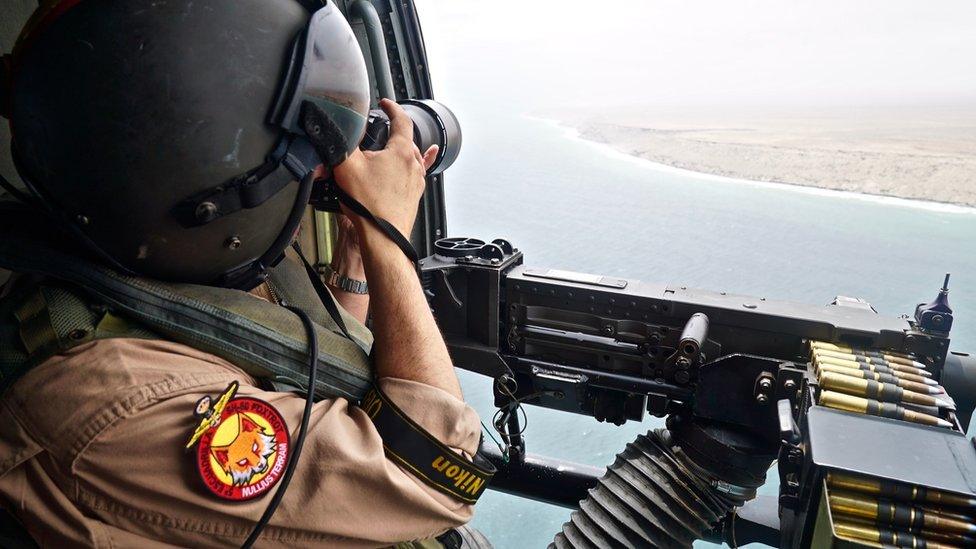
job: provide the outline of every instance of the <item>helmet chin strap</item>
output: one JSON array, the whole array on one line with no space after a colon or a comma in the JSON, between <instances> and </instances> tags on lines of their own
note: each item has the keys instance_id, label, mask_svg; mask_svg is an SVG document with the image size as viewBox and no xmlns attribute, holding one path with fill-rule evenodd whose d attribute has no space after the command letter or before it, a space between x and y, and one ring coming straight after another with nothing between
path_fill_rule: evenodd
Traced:
<instances>
[{"instance_id":1,"label":"helmet chin strap","mask_svg":"<svg viewBox=\"0 0 976 549\"><path fill-rule=\"evenodd\" d=\"M12 184L7 178L0 174L0 187L7 192L10 196L26 205L32 206L36 205L36 201L32 199L32 197L22 191Z\"/></svg>"},{"instance_id":2,"label":"helmet chin strap","mask_svg":"<svg viewBox=\"0 0 976 549\"><path fill-rule=\"evenodd\" d=\"M313 183L313 171L309 171L300 179L298 193L292 210L284 226L275 241L261 257L241 267L222 276L215 284L220 286L248 291L260 284L267 278L270 269L277 265L284 257L285 251L294 240L298 230L312 191Z\"/></svg>"},{"instance_id":3,"label":"helmet chin strap","mask_svg":"<svg viewBox=\"0 0 976 549\"><path fill-rule=\"evenodd\" d=\"M299 188L293 208L285 225L274 242L260 258L224 275L216 284L221 286L244 290L250 290L264 281L268 275L268 271L282 260L286 249L292 244L311 196L315 181L313 177L314 170L321 162L315 150L307 140L291 136L285 136L270 157L276 164L276 170L287 169L299 182Z\"/></svg>"}]
</instances>

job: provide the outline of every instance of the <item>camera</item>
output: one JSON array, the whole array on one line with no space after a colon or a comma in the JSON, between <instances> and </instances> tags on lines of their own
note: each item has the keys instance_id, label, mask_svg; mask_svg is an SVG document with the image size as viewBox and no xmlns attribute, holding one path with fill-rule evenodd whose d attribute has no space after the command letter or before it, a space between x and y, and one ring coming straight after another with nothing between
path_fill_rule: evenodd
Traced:
<instances>
[{"instance_id":1,"label":"camera","mask_svg":"<svg viewBox=\"0 0 976 549\"><path fill-rule=\"evenodd\" d=\"M413 141L422 152L432 145L438 145L439 151L436 159L427 172L427 176L434 176L441 173L453 164L459 153L462 140L460 125L453 112L441 103L431 100L405 100L398 102L413 122ZM364 150L380 150L384 148L389 137L390 122L385 112L375 108L369 113L365 135L360 146Z\"/></svg>"},{"instance_id":2,"label":"camera","mask_svg":"<svg viewBox=\"0 0 976 549\"><path fill-rule=\"evenodd\" d=\"M432 100L404 100L397 102L413 121L413 141L422 152L435 143L439 149L436 159L427 171L427 176L431 177L439 175L452 165L459 155L462 139L460 125L454 113L443 104ZM375 151L384 149L389 139L390 129L390 121L385 112L379 109L371 109L368 114L364 136L360 143L360 149ZM315 187L310 202L318 211L339 212L339 201L334 189L334 179L329 177L325 184Z\"/></svg>"}]
</instances>

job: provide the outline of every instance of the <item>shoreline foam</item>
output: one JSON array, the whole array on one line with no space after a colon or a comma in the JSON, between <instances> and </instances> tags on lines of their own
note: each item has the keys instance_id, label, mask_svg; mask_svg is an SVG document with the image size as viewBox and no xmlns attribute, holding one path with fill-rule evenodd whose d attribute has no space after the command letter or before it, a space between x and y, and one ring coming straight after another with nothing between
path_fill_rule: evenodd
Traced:
<instances>
[{"instance_id":1,"label":"shoreline foam","mask_svg":"<svg viewBox=\"0 0 976 549\"><path fill-rule=\"evenodd\" d=\"M610 144L585 138L579 129L559 120L524 114L524 119L543 123L561 131L566 138L576 140L591 146L606 156L629 162L657 172L681 174L715 182L738 184L818 196L852 199L898 207L918 209L935 212L967 215L976 215L976 207L937 201L908 198L835 189L785 182L752 180L676 167L623 152Z\"/></svg>"}]
</instances>

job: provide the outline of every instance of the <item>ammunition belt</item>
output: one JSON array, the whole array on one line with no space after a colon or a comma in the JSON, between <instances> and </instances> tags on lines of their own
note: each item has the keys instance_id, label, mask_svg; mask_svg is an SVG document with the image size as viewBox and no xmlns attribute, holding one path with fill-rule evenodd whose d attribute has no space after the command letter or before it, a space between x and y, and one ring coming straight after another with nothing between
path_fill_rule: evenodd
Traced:
<instances>
[{"instance_id":1,"label":"ammunition belt","mask_svg":"<svg viewBox=\"0 0 976 549\"><path fill-rule=\"evenodd\" d=\"M862 349L817 341L810 341L810 365L815 371L820 388L818 403L823 406L855 413L880 416L903 421L948 428L953 428L953 423L943 416L944 412L954 410L955 405L944 389L932 376L923 363L908 355L872 349Z\"/></svg>"}]
</instances>

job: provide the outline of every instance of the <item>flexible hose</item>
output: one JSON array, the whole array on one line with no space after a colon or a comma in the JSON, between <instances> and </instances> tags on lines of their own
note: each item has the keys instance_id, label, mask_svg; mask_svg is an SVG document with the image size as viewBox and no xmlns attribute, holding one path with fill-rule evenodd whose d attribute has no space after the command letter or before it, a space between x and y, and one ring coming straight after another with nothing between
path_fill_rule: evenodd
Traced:
<instances>
[{"instance_id":1,"label":"flexible hose","mask_svg":"<svg viewBox=\"0 0 976 549\"><path fill-rule=\"evenodd\" d=\"M550 545L550 549L592 549L645 547L680 548L690 547L743 500L720 492L685 464L673 447L667 430L659 429L640 436L620 453L605 475L589 493Z\"/></svg>"}]
</instances>

